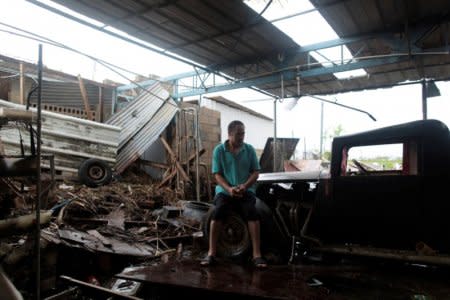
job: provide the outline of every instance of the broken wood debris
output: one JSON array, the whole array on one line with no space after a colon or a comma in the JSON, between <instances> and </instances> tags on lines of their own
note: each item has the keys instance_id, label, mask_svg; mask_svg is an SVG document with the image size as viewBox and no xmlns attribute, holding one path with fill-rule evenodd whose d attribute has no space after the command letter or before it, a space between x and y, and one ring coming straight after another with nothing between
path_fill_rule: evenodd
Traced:
<instances>
[{"instance_id":1,"label":"broken wood debris","mask_svg":"<svg viewBox=\"0 0 450 300\"><path fill-rule=\"evenodd\" d=\"M45 213L45 218L41 216L41 222L47 222L41 228L41 244L43 264L43 279L47 282L41 286L55 287L57 275L67 275L82 279L77 270L80 266L73 266L66 253L91 257L100 261L107 260L106 269L119 266L124 267L133 263L151 264L182 256L180 251L193 244L193 236L199 232L200 222L186 218L183 214L183 205L176 190L169 187L158 187L158 183L130 168L115 182L107 186L92 188L66 182L56 185L54 192L49 195ZM9 235L0 240L0 256L13 281L21 291L26 291L27 286L31 288L33 275L29 266L33 261L32 236L22 235L14 228L5 232ZM12 191L3 181L4 190L1 194L0 204L4 204L6 199L12 203L12 208L5 216L10 219L26 219L31 212L33 200L29 194L35 193L32 186L25 185ZM90 265L90 272L97 273L96 269ZM19 270L17 277L11 270ZM20 207L14 203L20 198ZM116 273L108 270L110 276ZM47 263L49 255L53 258ZM58 255L65 258L57 259Z\"/></svg>"}]
</instances>

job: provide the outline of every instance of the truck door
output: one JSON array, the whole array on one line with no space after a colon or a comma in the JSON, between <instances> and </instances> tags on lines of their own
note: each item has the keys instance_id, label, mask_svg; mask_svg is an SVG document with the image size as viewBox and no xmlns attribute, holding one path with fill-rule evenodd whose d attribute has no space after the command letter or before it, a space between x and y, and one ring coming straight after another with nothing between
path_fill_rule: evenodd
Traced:
<instances>
[{"instance_id":1,"label":"truck door","mask_svg":"<svg viewBox=\"0 0 450 300\"><path fill-rule=\"evenodd\" d=\"M420 228L417 224L421 217L422 184L418 172L418 166L417 145L413 143L399 143L384 145L349 147L347 155L343 155L340 174L331 179L332 192L328 212L334 224L330 225L327 234L328 238L337 242L356 243L384 247L398 247L407 244L413 247L414 243L418 241Z\"/></svg>"}]
</instances>

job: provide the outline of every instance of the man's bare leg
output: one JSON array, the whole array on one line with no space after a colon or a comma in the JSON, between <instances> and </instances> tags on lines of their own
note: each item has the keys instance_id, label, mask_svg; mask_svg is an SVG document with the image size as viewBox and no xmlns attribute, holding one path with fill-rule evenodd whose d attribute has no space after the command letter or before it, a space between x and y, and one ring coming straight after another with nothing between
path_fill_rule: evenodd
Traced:
<instances>
[{"instance_id":1,"label":"man's bare leg","mask_svg":"<svg viewBox=\"0 0 450 300\"><path fill-rule=\"evenodd\" d=\"M252 243L252 250L253 258L261 257L260 242L260 222L258 221L248 221L248 226L251 239Z\"/></svg>"},{"instance_id":2,"label":"man's bare leg","mask_svg":"<svg viewBox=\"0 0 450 300\"><path fill-rule=\"evenodd\" d=\"M217 243L220 233L220 231L222 227L222 222L220 221L212 220L210 224L209 244L209 248L208 253L209 256L216 256L217 252Z\"/></svg>"},{"instance_id":3,"label":"man's bare leg","mask_svg":"<svg viewBox=\"0 0 450 300\"><path fill-rule=\"evenodd\" d=\"M258 221L248 221L248 226L251 239L252 243L252 251L253 261L256 267L260 268L264 268L268 266L266 262L262 257L260 246L260 222Z\"/></svg>"}]
</instances>

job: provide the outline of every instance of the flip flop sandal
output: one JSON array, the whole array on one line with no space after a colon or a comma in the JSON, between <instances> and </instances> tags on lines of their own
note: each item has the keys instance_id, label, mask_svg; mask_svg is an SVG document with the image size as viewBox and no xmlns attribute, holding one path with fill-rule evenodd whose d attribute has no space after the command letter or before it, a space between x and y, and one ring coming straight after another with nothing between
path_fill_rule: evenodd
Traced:
<instances>
[{"instance_id":1,"label":"flip flop sandal","mask_svg":"<svg viewBox=\"0 0 450 300\"><path fill-rule=\"evenodd\" d=\"M252 260L254 267L259 268L265 268L267 267L267 263L265 259L261 257L257 257Z\"/></svg>"},{"instance_id":2,"label":"flip flop sandal","mask_svg":"<svg viewBox=\"0 0 450 300\"><path fill-rule=\"evenodd\" d=\"M200 264L203 266L211 266L216 264L217 262L217 260L215 256L207 255L209 256L207 256L200 261Z\"/></svg>"}]
</instances>

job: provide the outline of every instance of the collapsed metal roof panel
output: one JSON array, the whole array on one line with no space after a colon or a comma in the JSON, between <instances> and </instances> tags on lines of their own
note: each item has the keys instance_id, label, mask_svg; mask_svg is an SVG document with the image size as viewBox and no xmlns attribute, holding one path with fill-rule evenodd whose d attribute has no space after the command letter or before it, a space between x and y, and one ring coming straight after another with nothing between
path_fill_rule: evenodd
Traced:
<instances>
[{"instance_id":1,"label":"collapsed metal roof panel","mask_svg":"<svg viewBox=\"0 0 450 300\"><path fill-rule=\"evenodd\" d=\"M119 138L119 143L116 168L116 172L120 173L141 156L159 136L168 125L178 110L178 106L161 84L155 83L130 102L126 107L111 117L106 123L122 127Z\"/></svg>"},{"instance_id":2,"label":"collapsed metal roof panel","mask_svg":"<svg viewBox=\"0 0 450 300\"><path fill-rule=\"evenodd\" d=\"M55 159L55 169L63 171L77 172L83 161L90 158L96 158L106 162L112 166L116 161L116 157L120 127L100 123L42 110L42 143L41 148L43 154L53 154ZM5 153L9 155L20 155L22 146L29 152L31 148L29 130L20 126L5 126L1 132L1 139L6 151ZM26 106L2 100L0 100L0 107L10 108L22 111L26 111ZM29 110L35 115L37 111L36 107ZM43 161L43 166L47 163Z\"/></svg>"}]
</instances>

